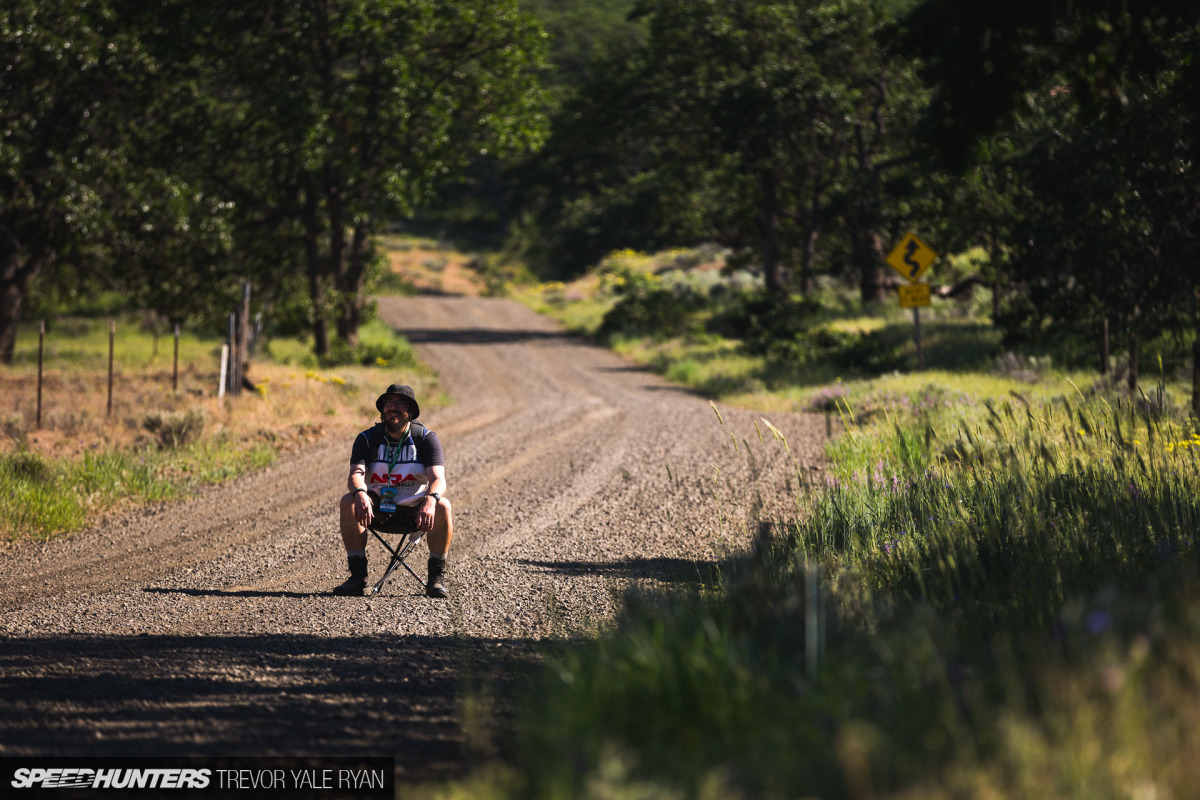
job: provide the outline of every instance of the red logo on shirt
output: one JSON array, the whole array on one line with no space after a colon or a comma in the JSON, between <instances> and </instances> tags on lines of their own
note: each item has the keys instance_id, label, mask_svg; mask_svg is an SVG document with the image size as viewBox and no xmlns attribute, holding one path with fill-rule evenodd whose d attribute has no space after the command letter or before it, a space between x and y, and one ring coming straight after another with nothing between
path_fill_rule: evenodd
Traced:
<instances>
[{"instance_id":1,"label":"red logo on shirt","mask_svg":"<svg viewBox=\"0 0 1200 800\"><path fill-rule=\"evenodd\" d=\"M420 479L414 474L400 475L402 474L389 474L372 473L370 482L376 484L388 484L397 485L407 482L414 482Z\"/></svg>"}]
</instances>

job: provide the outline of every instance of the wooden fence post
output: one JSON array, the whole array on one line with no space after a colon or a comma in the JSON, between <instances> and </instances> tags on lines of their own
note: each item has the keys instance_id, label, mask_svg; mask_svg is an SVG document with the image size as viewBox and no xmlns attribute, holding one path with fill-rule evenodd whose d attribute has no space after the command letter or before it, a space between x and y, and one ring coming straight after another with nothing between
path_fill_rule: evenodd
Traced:
<instances>
[{"instance_id":1,"label":"wooden fence post","mask_svg":"<svg viewBox=\"0 0 1200 800\"><path fill-rule=\"evenodd\" d=\"M247 280L243 285L243 297L239 316L238 343L238 377L239 381L238 392L240 393L245 381L245 374L250 355L249 345L250 325L250 305L251 285Z\"/></svg>"},{"instance_id":2,"label":"wooden fence post","mask_svg":"<svg viewBox=\"0 0 1200 800\"><path fill-rule=\"evenodd\" d=\"M36 429L41 429L42 423L43 378L44 341L45 331L45 321L43 318L39 323L38 365L37 370L37 394L36 417Z\"/></svg>"},{"instance_id":3,"label":"wooden fence post","mask_svg":"<svg viewBox=\"0 0 1200 800\"><path fill-rule=\"evenodd\" d=\"M106 418L111 419L113 403L113 384L114 362L115 336L115 320L110 320L109 343L108 365L107 396Z\"/></svg>"},{"instance_id":4,"label":"wooden fence post","mask_svg":"<svg viewBox=\"0 0 1200 800\"><path fill-rule=\"evenodd\" d=\"M236 395L241 382L238 377L236 337L236 316L232 311L228 318L228 340L227 345L229 353L226 385L226 390L229 395Z\"/></svg>"}]
</instances>

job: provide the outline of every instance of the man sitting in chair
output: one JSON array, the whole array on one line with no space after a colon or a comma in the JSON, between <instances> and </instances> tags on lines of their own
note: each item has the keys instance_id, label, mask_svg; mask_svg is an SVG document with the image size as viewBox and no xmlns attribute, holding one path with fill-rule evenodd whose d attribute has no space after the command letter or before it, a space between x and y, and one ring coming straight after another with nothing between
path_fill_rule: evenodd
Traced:
<instances>
[{"instance_id":1,"label":"man sitting in chair","mask_svg":"<svg viewBox=\"0 0 1200 800\"><path fill-rule=\"evenodd\" d=\"M332 590L336 596L362 596L365 592L367 573L366 543L368 526L381 533L424 532L430 553L426 593L428 597L445 598L448 594L444 581L446 557L452 535L451 505L443 496L447 487L442 447L435 433L416 421L421 411L411 386L393 384L375 401L382 421L357 435L352 448L348 481L349 491L340 500L340 532L346 549L350 575L349 579Z\"/></svg>"}]
</instances>

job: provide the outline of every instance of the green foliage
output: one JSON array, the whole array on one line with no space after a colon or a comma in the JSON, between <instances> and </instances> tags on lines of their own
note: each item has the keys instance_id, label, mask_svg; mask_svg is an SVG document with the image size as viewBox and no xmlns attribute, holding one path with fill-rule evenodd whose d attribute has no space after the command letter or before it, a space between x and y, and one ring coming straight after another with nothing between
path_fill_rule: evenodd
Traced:
<instances>
[{"instance_id":1,"label":"green foliage","mask_svg":"<svg viewBox=\"0 0 1200 800\"><path fill-rule=\"evenodd\" d=\"M576 0L521 0L522 7L537 18L549 37L548 62L552 68L545 77L552 104L557 105L585 84L593 75L596 62L645 39L646 31L643 18L630 17L636 6L636 0L589 0L583 3Z\"/></svg>"},{"instance_id":2,"label":"green foliage","mask_svg":"<svg viewBox=\"0 0 1200 800\"><path fill-rule=\"evenodd\" d=\"M704 3L666 2L640 8L650 33L646 43L598 63L591 79L556 115L553 135L531 178L539 189L530 192L528 225L537 226L542 250L529 255L570 276L606 251L629 245L647 249L680 242L714 240L738 249L760 269L773 293L783 294L785 266L806 290L819 264L827 269L849 263L874 275L879 258L867 262L862 243L894 224L887 217L911 215L914 177L902 168L906 133L924 100L910 69L889 55L876 36L887 18L883 9L873 2L757 2L748 4L713 0ZM905 196L894 204L884 199L892 192ZM850 238L826 232L851 230Z\"/></svg>"},{"instance_id":3,"label":"green foliage","mask_svg":"<svg viewBox=\"0 0 1200 800\"><path fill-rule=\"evenodd\" d=\"M133 498L147 502L161 501L188 494L200 485L223 480L269 464L275 454L264 445L247 449L219 441L176 441L180 438L192 440L179 421L155 427L165 449L126 451L109 450L86 454L81 463L61 466L34 453L20 451L0 456L0 536L45 539L84 528L90 516ZM165 426L173 428L174 433L164 433Z\"/></svg>"},{"instance_id":4,"label":"green foliage","mask_svg":"<svg viewBox=\"0 0 1200 800\"><path fill-rule=\"evenodd\" d=\"M318 359L319 366L328 367L357 364L367 366L394 364L406 366L415 366L416 360L414 351L403 343L358 343L352 346L340 339L335 339L331 346L329 354Z\"/></svg>"},{"instance_id":5,"label":"green foliage","mask_svg":"<svg viewBox=\"0 0 1200 800\"><path fill-rule=\"evenodd\" d=\"M1150 0L1132 5L1118 0L1098 0L1084 4L1046 4L1037 0L964 4L951 0L920 0L904 23L908 49L924 59L930 79L939 89L927 123L937 143L953 164L961 164L979 153L975 145L1011 120L1017 110L1043 102L1047 82L1066 87L1090 116L1122 115L1141 83L1173 83L1171 90L1182 101L1196 96L1200 75L1190 57L1180 62L1170 42L1191 42L1186 52L1194 52L1196 35L1200 28L1200 8L1186 0Z\"/></svg>"},{"instance_id":6,"label":"green foliage","mask_svg":"<svg viewBox=\"0 0 1200 800\"><path fill-rule=\"evenodd\" d=\"M708 331L739 339L748 353L765 358L771 364L802 367L821 359L833 360L845 370L876 373L898 368L905 363L906 357L896 346L896 342L877 331L855 332L825 324L829 313L813 298L801 296L779 299L761 292L732 294L724 308L709 321Z\"/></svg>"},{"instance_id":7,"label":"green foliage","mask_svg":"<svg viewBox=\"0 0 1200 800\"><path fill-rule=\"evenodd\" d=\"M1083 122L1060 102L1051 106L1045 118L1030 125L1031 149L1015 162L1027 206L1037 211L1019 216L1012 223L1014 243L1007 253L1005 269L1011 280L1029 285L1032 290L1012 296L997 319L1013 341L1045 340L1048 333L1077 329L1086 320L1093 337L1101 319L1107 318L1114 333L1132 330L1145 337L1195 328L1193 295L1200 290L1200 279L1193 265L1200 252L1188 231L1197 223L1200 204L1193 158L1183 125L1187 117L1174 108L1167 93L1147 86L1129 101L1138 109L1136 117ZM1064 122L1075 124L1069 137L1059 131Z\"/></svg>"},{"instance_id":8,"label":"green foliage","mask_svg":"<svg viewBox=\"0 0 1200 800\"><path fill-rule=\"evenodd\" d=\"M0 153L3 245L0 255L0 360L9 361L17 318L33 277L43 269L64 298L78 285L115 287L131 307L146 307L174 321L217 321L239 303L242 280L252 281L258 307L282 309L286 328L294 326L296 297L308 300L307 319L319 351L327 347L330 316L342 338L353 341L363 320L365 280L376 256L372 241L390 219L409 214L483 152L504 156L538 146L546 133L538 82L545 44L538 26L511 1L455 0L436 2L338 0L319 4L269 3L249 12L238 3L173 0L152 7L123 0L53 1L9 3L0 19L0 46L10 70L0 108L5 133Z\"/></svg>"},{"instance_id":9,"label":"green foliage","mask_svg":"<svg viewBox=\"0 0 1200 800\"><path fill-rule=\"evenodd\" d=\"M600 337L635 336L672 337L699 330L701 321L698 315L706 306L704 295L688 283L681 281L666 281L654 274L626 268L614 270L610 279L618 299L615 305L605 314L597 332Z\"/></svg>"},{"instance_id":10,"label":"green foliage","mask_svg":"<svg viewBox=\"0 0 1200 800\"><path fill-rule=\"evenodd\" d=\"M352 346L340 339L334 340L328 355L319 357L317 363L323 367L350 365L416 368L420 365L415 350L408 341L378 320L373 320L364 327L359 341Z\"/></svg>"},{"instance_id":11,"label":"green foliage","mask_svg":"<svg viewBox=\"0 0 1200 800\"><path fill-rule=\"evenodd\" d=\"M1087 780L1091 796L1116 796L1128 780L1191 786L1189 739L1140 744L1160 726L1183 731L1199 698L1166 678L1197 663L1176 646L1195 635L1194 613L1186 597L1200 571L1195 531L1200 518L1200 434L1168 417L1099 398L1059 397L1042 404L1020 395L973 405L934 390L860 425L847 410L848 431L833 451L835 464L855 473L821 487L804 517L790 526L764 526L749 561L726 564L716 585L705 577L667 597L632 597L616 631L568 648L538 676L518 716L521 738L511 756L528 782L520 791L537 796L592 796L596 788L682 796L964 796L944 787L984 785L997 796L1026 797L1030 788L1056 797L1073 793L1046 790L1046 776L1073 787L1071 764L1098 751L1126 767L1091 771ZM1118 736L1077 737L1070 722L1100 718L1125 726ZM1014 729L1044 731L1032 750L1013 737ZM870 438L872 453L888 452L876 463L865 462L860 446ZM810 605L815 578L821 587L821 609ZM817 651L809 646L808 631L819 632Z\"/></svg>"},{"instance_id":12,"label":"green foliage","mask_svg":"<svg viewBox=\"0 0 1200 800\"><path fill-rule=\"evenodd\" d=\"M0 363L11 363L21 305L35 276L59 257L86 263L97 255L95 245L109 230L112 206L101 187L123 171L125 154L120 134L126 111L143 100L136 83L149 64L133 33L115 24L110 6L103 0L14 0L0 9L0 62L5 64L0 110L0 298Z\"/></svg>"}]
</instances>

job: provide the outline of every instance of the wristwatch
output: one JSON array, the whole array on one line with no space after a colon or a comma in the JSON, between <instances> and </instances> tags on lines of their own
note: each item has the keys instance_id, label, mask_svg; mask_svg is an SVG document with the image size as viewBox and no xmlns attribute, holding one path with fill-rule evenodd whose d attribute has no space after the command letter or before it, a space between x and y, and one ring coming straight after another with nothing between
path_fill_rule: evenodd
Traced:
<instances>
[{"instance_id":1,"label":"wristwatch","mask_svg":"<svg viewBox=\"0 0 1200 800\"><path fill-rule=\"evenodd\" d=\"M433 498L436 502L440 501L441 494L437 492L432 492L427 495Z\"/></svg>"}]
</instances>

